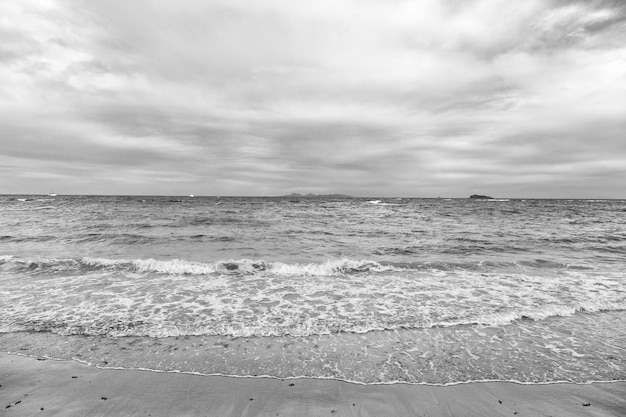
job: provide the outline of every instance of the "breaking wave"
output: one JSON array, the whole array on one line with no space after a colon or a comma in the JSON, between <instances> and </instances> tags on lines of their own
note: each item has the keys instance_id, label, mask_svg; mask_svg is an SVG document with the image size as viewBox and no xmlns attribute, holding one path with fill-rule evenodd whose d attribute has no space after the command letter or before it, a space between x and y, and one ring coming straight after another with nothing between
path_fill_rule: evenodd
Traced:
<instances>
[{"instance_id":1,"label":"breaking wave","mask_svg":"<svg viewBox=\"0 0 626 417\"><path fill-rule=\"evenodd\" d=\"M161 260L149 258L141 259L114 259L95 257L85 257L78 259L67 258L63 259L49 258L27 259L4 254L0 259L0 269L34 273L63 272L87 272L95 270L183 275L240 274L254 274L277 275L326 276L371 273L385 273L419 271L476 271L544 269L557 270L593 270L592 266L581 264L567 264L539 259L526 261L506 262L479 261L475 262L449 262L435 261L413 262L396 262L365 260L337 259L318 263L287 263L275 261L242 259L219 260L214 262L202 262L179 259Z\"/></svg>"},{"instance_id":2,"label":"breaking wave","mask_svg":"<svg viewBox=\"0 0 626 417\"><path fill-rule=\"evenodd\" d=\"M341 318L319 320L313 317L291 316L288 309L283 310L281 323L277 323L276 316L260 315L254 320L245 315L238 317L217 315L213 316L198 315L191 321L164 320L160 317L150 315L131 317L127 315L108 315L98 316L86 311L82 312L74 310L73 315L59 315L55 317L45 317L14 321L10 323L0 323L0 333L23 331L50 332L61 335L94 335L110 337L144 336L157 338L185 336L265 337L279 337L284 336L305 337L343 333L365 334L372 332L474 326L500 327L520 322L537 322L558 317L568 317L578 314L588 314L626 310L626 303L592 303L569 306L555 306L532 310L518 310L503 314L469 315L463 318L436 321L426 317L418 320L398 322L386 321L387 316L376 319L363 317L350 319ZM171 311L172 317L177 314Z\"/></svg>"},{"instance_id":3,"label":"breaking wave","mask_svg":"<svg viewBox=\"0 0 626 417\"><path fill-rule=\"evenodd\" d=\"M288 263L246 259L234 260L222 260L214 262L199 262L180 259L162 260L150 259L114 259L91 257L84 257L80 259L26 259L6 255L0 257L0 268L9 269L16 271L46 272L67 270L68 271L113 270L176 275L207 275L221 273L253 274L261 272L277 275L291 275L320 276L374 272L399 271L407 268L381 264L374 261L364 260L360 261L343 259L339 260L330 260L323 263Z\"/></svg>"},{"instance_id":4,"label":"breaking wave","mask_svg":"<svg viewBox=\"0 0 626 417\"><path fill-rule=\"evenodd\" d=\"M0 256L0 271L3 276L21 277L0 288L0 296L5 302L0 305L0 332L27 331L45 331L62 334L163 337L185 335L217 335L238 337L291 335L295 336L463 326L502 326L518 322L543 321L554 317L626 310L626 290L622 272L612 273L573 269L553 265L543 269L506 271L500 264L455 265L426 263L404 264L387 264L366 260L334 260L315 264L256 261L245 259L204 263L181 260L83 258L79 259L25 259L13 256Z\"/></svg>"}]
</instances>

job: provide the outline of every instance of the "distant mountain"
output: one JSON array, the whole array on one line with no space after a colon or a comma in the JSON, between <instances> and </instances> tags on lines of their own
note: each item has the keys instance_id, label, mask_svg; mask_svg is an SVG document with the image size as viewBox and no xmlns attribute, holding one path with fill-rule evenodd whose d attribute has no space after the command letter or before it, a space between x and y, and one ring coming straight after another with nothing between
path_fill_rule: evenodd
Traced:
<instances>
[{"instance_id":1,"label":"distant mountain","mask_svg":"<svg viewBox=\"0 0 626 417\"><path fill-rule=\"evenodd\" d=\"M294 193L290 193L292 194L280 196L282 197L297 198L350 198L353 196L341 194L314 194L310 193L306 194Z\"/></svg>"}]
</instances>

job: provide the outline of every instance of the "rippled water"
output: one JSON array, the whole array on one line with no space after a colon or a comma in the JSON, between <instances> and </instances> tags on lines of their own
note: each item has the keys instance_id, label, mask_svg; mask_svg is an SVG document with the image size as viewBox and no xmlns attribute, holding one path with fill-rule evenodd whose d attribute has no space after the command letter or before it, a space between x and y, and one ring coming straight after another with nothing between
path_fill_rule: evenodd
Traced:
<instances>
[{"instance_id":1,"label":"rippled water","mask_svg":"<svg viewBox=\"0 0 626 417\"><path fill-rule=\"evenodd\" d=\"M0 196L0 350L83 360L97 365L247 376L262 375L281 377L311 376L365 382L453 383L474 380L511 380L527 382L626 380L626 201L525 200L302 198L58 197Z\"/></svg>"}]
</instances>

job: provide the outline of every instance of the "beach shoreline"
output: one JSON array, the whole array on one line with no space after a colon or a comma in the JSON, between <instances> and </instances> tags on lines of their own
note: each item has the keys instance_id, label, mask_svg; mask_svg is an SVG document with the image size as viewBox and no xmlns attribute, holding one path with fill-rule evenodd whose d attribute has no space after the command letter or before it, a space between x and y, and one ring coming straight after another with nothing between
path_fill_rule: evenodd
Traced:
<instances>
[{"instance_id":1,"label":"beach shoreline","mask_svg":"<svg viewBox=\"0 0 626 417\"><path fill-rule=\"evenodd\" d=\"M7 416L72 416L79 415L102 416L343 416L487 416L495 415L530 416L626 416L626 382L614 382L583 384L520 384L509 382L477 382L445 386L401 384L364 385L325 379L288 379L227 377L133 370L102 369L73 361L62 361L0 353L0 411Z\"/></svg>"}]
</instances>

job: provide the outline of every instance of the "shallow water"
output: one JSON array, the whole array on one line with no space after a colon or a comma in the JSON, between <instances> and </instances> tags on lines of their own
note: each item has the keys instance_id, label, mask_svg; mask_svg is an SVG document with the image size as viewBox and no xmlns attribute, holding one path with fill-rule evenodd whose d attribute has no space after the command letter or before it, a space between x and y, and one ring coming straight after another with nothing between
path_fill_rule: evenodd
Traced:
<instances>
[{"instance_id":1,"label":"shallow water","mask_svg":"<svg viewBox=\"0 0 626 417\"><path fill-rule=\"evenodd\" d=\"M183 198L147 197L68 197L0 196L0 349L27 354L76 359L102 366L245 376L263 375L284 378L304 376L341 379L365 383L409 382L446 384L478 380L511 380L534 383L626 380L626 230L626 201L509 200L503 201L397 199Z\"/></svg>"}]
</instances>

